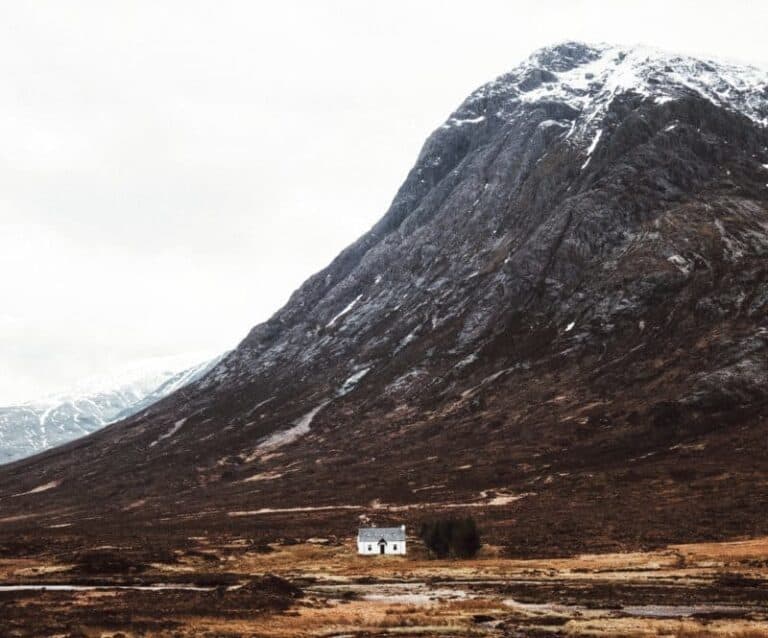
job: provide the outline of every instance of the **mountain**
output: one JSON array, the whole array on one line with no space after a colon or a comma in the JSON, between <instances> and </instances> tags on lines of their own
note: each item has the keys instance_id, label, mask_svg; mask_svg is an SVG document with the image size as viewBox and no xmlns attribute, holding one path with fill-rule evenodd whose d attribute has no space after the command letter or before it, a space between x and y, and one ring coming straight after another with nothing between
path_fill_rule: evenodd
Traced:
<instances>
[{"instance_id":1,"label":"mountain","mask_svg":"<svg viewBox=\"0 0 768 638\"><path fill-rule=\"evenodd\" d=\"M163 542L203 532L266 537L350 534L359 518L415 524L433 512L472 512L487 538L516 554L621 549L685 540L768 533L768 385L768 72L645 49L567 43L537 51L509 73L477 89L432 133L383 219L303 285L273 317L257 327L208 374L144 411L70 444L0 469L0 524L19 534L45 534L119 539L129 533Z\"/></svg>"},{"instance_id":2,"label":"mountain","mask_svg":"<svg viewBox=\"0 0 768 638\"><path fill-rule=\"evenodd\" d=\"M36 402L26 402L19 405L0 407L0 464L23 458L98 430L108 424L131 416L206 374L223 357L218 357L212 360L186 368L180 372L172 369L176 362L154 361L151 366L128 371L122 374L122 378L98 380L93 387L83 389L71 394L50 397Z\"/></svg>"}]
</instances>

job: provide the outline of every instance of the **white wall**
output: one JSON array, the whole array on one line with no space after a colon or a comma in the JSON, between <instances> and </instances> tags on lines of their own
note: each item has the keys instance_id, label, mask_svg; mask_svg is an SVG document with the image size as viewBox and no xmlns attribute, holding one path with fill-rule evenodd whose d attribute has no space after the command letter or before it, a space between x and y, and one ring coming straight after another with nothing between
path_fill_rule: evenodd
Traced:
<instances>
[{"instance_id":1,"label":"white wall","mask_svg":"<svg viewBox=\"0 0 768 638\"><path fill-rule=\"evenodd\" d=\"M398 541L396 542L389 542L385 547L385 555L406 555L406 541ZM380 551L378 542L367 543L358 541L358 553L364 555L379 555Z\"/></svg>"}]
</instances>

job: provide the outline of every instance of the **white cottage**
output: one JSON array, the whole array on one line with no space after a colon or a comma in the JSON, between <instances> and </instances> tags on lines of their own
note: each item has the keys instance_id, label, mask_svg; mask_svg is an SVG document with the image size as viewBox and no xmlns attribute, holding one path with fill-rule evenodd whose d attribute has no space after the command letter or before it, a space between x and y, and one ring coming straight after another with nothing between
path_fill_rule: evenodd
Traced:
<instances>
[{"instance_id":1,"label":"white cottage","mask_svg":"<svg viewBox=\"0 0 768 638\"><path fill-rule=\"evenodd\" d=\"M398 527L375 527L359 528L357 537L358 553L362 555L406 555L406 535L405 524Z\"/></svg>"}]
</instances>

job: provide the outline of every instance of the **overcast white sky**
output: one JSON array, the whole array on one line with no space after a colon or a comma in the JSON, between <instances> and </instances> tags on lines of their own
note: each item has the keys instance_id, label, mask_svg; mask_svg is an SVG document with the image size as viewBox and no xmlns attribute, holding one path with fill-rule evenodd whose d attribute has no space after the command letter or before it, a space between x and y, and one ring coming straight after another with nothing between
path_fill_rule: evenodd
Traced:
<instances>
[{"instance_id":1,"label":"overcast white sky","mask_svg":"<svg viewBox=\"0 0 768 638\"><path fill-rule=\"evenodd\" d=\"M0 404L38 397L152 357L179 356L204 357L235 346L251 326L267 318L307 276L319 269L382 216L428 134L477 86L506 71L538 47L565 39L651 44L676 51L730 58L768 67L768 2L653 1L380 1L235 2L62 0L26 2L0 2Z\"/></svg>"}]
</instances>

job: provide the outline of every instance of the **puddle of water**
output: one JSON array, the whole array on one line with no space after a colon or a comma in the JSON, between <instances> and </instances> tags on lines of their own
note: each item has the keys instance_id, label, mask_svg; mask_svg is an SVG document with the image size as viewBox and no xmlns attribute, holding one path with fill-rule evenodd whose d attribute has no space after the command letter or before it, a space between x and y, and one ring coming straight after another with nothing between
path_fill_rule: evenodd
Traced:
<instances>
[{"instance_id":1,"label":"puddle of water","mask_svg":"<svg viewBox=\"0 0 768 638\"><path fill-rule=\"evenodd\" d=\"M703 604L699 605L657 605L625 606L620 612L633 616L652 618L672 618L687 617L699 614L710 613L735 614L742 614L747 612L748 610L742 607L710 604Z\"/></svg>"},{"instance_id":2,"label":"puddle of water","mask_svg":"<svg viewBox=\"0 0 768 638\"><path fill-rule=\"evenodd\" d=\"M96 591L119 590L159 591L168 590L199 591L211 591L215 588L209 587L203 587L179 584L135 585L77 585L55 584L28 584L26 585L0 585L0 592L23 591Z\"/></svg>"},{"instance_id":3,"label":"puddle of water","mask_svg":"<svg viewBox=\"0 0 768 638\"><path fill-rule=\"evenodd\" d=\"M356 593L360 600L375 602L383 602L395 604L410 604L424 606L432 605L447 600L459 600L476 597L475 595L465 590L446 587L432 587L422 582L389 584L384 583L366 584L354 584L315 586L306 591L321 596L339 596L346 592Z\"/></svg>"},{"instance_id":4,"label":"puddle of water","mask_svg":"<svg viewBox=\"0 0 768 638\"><path fill-rule=\"evenodd\" d=\"M699 605L644 605L626 606L619 610L602 610L613 614L617 614L649 618L680 618L707 613L744 614L749 610L743 607L711 604L701 604ZM575 605L565 605L554 603L524 603L511 599L505 599L504 604L511 607L538 614L570 614L587 611L586 607ZM588 611L600 611L597 609L591 609Z\"/></svg>"},{"instance_id":5,"label":"puddle of water","mask_svg":"<svg viewBox=\"0 0 768 638\"><path fill-rule=\"evenodd\" d=\"M565 605L554 603L525 603L510 598L503 601L506 606L530 612L540 614L572 614L575 612L582 611L585 607L574 605Z\"/></svg>"},{"instance_id":6,"label":"puddle of water","mask_svg":"<svg viewBox=\"0 0 768 638\"><path fill-rule=\"evenodd\" d=\"M437 588L439 589L426 589L422 592L398 592L396 591L364 594L359 597L363 600L370 601L419 605L425 605L436 604L443 601L450 600L462 600L470 597L468 593L462 590L446 589Z\"/></svg>"},{"instance_id":7,"label":"puddle of water","mask_svg":"<svg viewBox=\"0 0 768 638\"><path fill-rule=\"evenodd\" d=\"M356 594L359 599L365 601L424 606L436 605L443 601L470 599L482 596L482 592L453 587L448 583L441 583L436 586L426 582L408 582L404 583L373 583L369 584L347 583L316 585L306 591L317 596L333 598L342 596L348 592ZM593 612L652 618L679 618L708 613L743 614L750 610L745 607L712 604L684 605L643 605L627 606L620 610L612 609L588 609L581 605L569 605L554 603L524 603L511 598L505 598L502 603L508 607L536 615L573 615L577 613ZM506 581L487 580L482 582L495 584ZM480 581L468 581L464 584L471 583L477 585Z\"/></svg>"}]
</instances>

